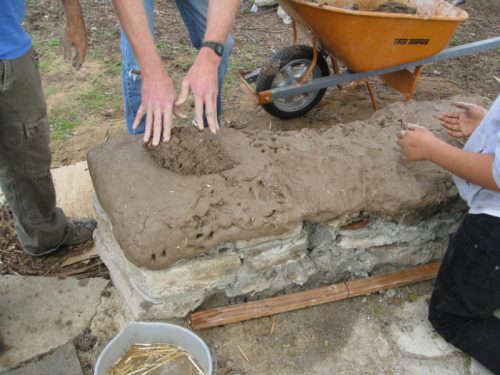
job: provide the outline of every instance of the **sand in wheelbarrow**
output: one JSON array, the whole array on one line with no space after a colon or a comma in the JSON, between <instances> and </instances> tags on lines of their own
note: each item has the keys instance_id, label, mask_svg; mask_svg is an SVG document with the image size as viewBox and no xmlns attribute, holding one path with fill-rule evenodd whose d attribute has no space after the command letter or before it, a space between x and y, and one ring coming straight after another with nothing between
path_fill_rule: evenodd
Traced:
<instances>
[{"instance_id":1,"label":"sand in wheelbarrow","mask_svg":"<svg viewBox=\"0 0 500 375\"><path fill-rule=\"evenodd\" d=\"M167 143L161 143L157 146L153 146L151 142L146 145L152 156L160 166L173 172L185 175L194 175L198 176L219 173L223 171L231 169L235 166L235 162L231 156L220 142L208 129L201 131L193 127L176 127L172 129L171 140Z\"/></svg>"},{"instance_id":2,"label":"sand in wheelbarrow","mask_svg":"<svg viewBox=\"0 0 500 375\"><path fill-rule=\"evenodd\" d=\"M388 1L375 9L376 12L394 13L403 14L416 14L416 8L413 8L400 3L395 1Z\"/></svg>"},{"instance_id":3,"label":"sand in wheelbarrow","mask_svg":"<svg viewBox=\"0 0 500 375\"><path fill-rule=\"evenodd\" d=\"M369 11L390 13L407 14L417 14L417 8L409 5L414 3L410 0L395 1L389 0L390 1L378 0L362 0L358 1L344 0L311 0L309 1L321 5L329 5L334 7L338 7L351 10Z\"/></svg>"}]
</instances>

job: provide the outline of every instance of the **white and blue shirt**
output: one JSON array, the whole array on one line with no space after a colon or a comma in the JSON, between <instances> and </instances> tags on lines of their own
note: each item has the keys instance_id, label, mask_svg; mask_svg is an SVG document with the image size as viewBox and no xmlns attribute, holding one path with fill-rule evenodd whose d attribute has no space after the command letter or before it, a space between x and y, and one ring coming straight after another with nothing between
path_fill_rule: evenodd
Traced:
<instances>
[{"instance_id":1,"label":"white and blue shirt","mask_svg":"<svg viewBox=\"0 0 500 375\"><path fill-rule=\"evenodd\" d=\"M480 124L472 134L464 147L465 151L487 154L494 154L495 158L492 168L493 179L500 188L500 94ZM459 177L454 176L454 181L458 189L460 195L468 204L470 214L486 214L500 218L500 193L469 182Z\"/></svg>"}]
</instances>

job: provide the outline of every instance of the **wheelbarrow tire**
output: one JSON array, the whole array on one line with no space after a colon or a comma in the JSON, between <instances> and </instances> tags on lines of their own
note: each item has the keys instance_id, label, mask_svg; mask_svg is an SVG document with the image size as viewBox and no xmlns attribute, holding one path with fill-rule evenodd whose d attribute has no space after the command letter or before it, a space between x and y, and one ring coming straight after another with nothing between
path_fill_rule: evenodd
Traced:
<instances>
[{"instance_id":1,"label":"wheelbarrow tire","mask_svg":"<svg viewBox=\"0 0 500 375\"><path fill-rule=\"evenodd\" d=\"M313 51L312 47L304 45L294 45L282 49L270 57L262 66L256 82L256 91L259 92L276 88L275 79L282 69L295 62L306 61L312 62L313 58ZM261 105L269 114L282 119L289 119L302 116L315 107L325 94L326 88L307 94L315 96L312 98L308 98L307 102L303 105L298 105L295 109L292 105L287 108L279 103L269 103ZM330 75L330 71L327 62L322 54L318 52L316 66L311 73L311 78L317 78Z\"/></svg>"}]
</instances>

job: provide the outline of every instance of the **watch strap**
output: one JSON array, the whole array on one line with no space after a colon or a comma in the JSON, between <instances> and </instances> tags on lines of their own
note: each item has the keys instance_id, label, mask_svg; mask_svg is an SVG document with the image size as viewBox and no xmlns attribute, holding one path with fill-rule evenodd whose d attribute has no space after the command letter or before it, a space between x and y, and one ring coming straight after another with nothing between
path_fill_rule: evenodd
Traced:
<instances>
[{"instance_id":1,"label":"watch strap","mask_svg":"<svg viewBox=\"0 0 500 375\"><path fill-rule=\"evenodd\" d=\"M202 49L204 47L212 49L219 57L222 57L224 50L224 45L221 44L221 43L213 41L203 41L201 45Z\"/></svg>"}]
</instances>

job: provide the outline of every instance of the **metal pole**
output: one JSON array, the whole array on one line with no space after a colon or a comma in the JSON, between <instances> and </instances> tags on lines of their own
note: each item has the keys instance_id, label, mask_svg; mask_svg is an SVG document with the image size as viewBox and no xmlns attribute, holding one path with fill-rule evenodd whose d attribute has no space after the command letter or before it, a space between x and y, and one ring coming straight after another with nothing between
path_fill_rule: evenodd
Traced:
<instances>
[{"instance_id":1,"label":"metal pole","mask_svg":"<svg viewBox=\"0 0 500 375\"><path fill-rule=\"evenodd\" d=\"M439 53L428 58L382 69L358 73L350 73L346 72L341 74L328 76L315 79L303 85L292 85L271 89L273 99L284 98L309 92L314 91L348 82L355 81L416 67L419 66L452 58L468 55L496 48L500 48L500 36L446 49Z\"/></svg>"}]
</instances>

